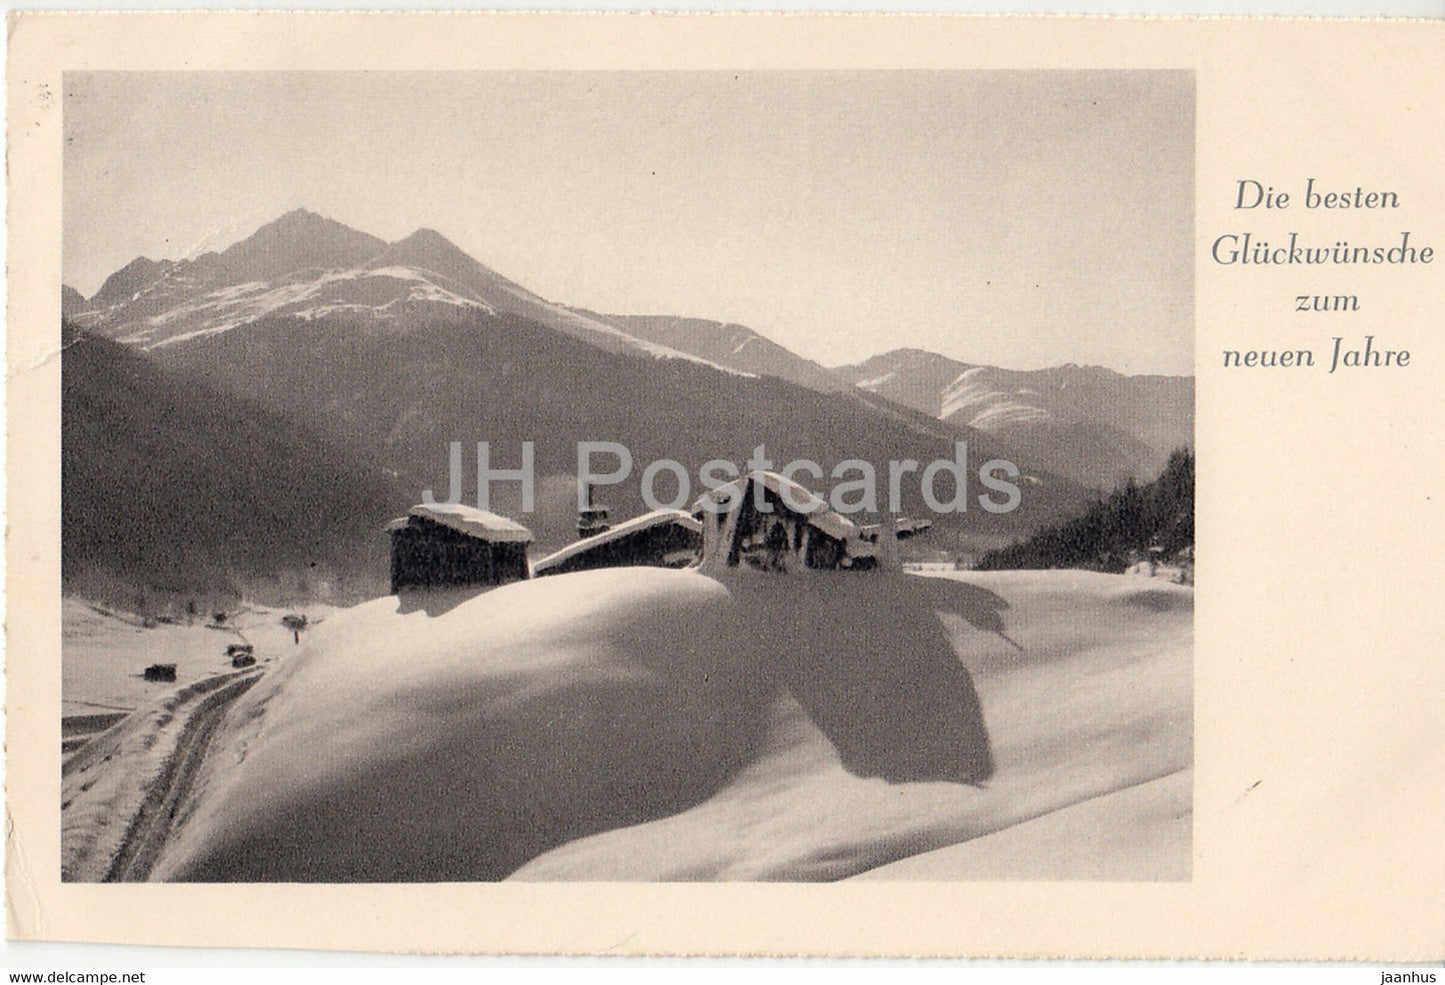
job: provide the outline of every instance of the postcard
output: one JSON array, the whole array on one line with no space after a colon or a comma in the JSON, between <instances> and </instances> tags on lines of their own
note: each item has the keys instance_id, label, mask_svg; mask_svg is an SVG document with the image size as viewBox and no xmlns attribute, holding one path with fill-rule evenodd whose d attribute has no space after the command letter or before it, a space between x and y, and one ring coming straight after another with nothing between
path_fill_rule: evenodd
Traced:
<instances>
[{"instance_id":1,"label":"postcard","mask_svg":"<svg viewBox=\"0 0 1445 985\"><path fill-rule=\"evenodd\" d=\"M1440 960L1445 956L1440 568L1445 211L1442 23L1421 21L810 15L137 13L10 18L6 900L12 937L159 944L485 953Z\"/></svg>"}]
</instances>

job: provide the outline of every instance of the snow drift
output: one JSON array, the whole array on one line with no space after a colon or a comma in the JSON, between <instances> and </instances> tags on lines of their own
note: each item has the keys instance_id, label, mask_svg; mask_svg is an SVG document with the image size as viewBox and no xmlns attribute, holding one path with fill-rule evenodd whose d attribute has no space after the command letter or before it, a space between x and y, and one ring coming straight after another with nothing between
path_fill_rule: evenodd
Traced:
<instances>
[{"instance_id":1,"label":"snow drift","mask_svg":"<svg viewBox=\"0 0 1445 985\"><path fill-rule=\"evenodd\" d=\"M511 877L524 880L778 880L823 881L876 872L877 879L1188 880L1191 871L1192 653L1192 590L1151 579L1068 571L965 573L913 580L910 612L937 607L949 635L974 676L987 722L997 773L983 788L943 782L892 782L859 776L792 697L783 694L771 709L759 757L705 802L669 817L571 842L532 860ZM914 740L906 727L880 722L874 727L901 748ZM910 643L905 635L891 653L905 655ZM880 632L894 620L879 614Z\"/></svg>"},{"instance_id":2,"label":"snow drift","mask_svg":"<svg viewBox=\"0 0 1445 985\"><path fill-rule=\"evenodd\" d=\"M697 572L639 568L584 572L509 585L475 597L384 598L332 616L297 653L229 709L151 875L155 879L205 881L410 881L499 879L557 845L677 814L706 800L760 758L770 713L787 688L828 738L852 774L895 780L979 780L990 774L992 762L977 696L936 615L926 583L902 575L825 573L792 577L737 570L718 581ZM1002 629L997 596L962 585L953 609L988 631Z\"/></svg>"}]
</instances>

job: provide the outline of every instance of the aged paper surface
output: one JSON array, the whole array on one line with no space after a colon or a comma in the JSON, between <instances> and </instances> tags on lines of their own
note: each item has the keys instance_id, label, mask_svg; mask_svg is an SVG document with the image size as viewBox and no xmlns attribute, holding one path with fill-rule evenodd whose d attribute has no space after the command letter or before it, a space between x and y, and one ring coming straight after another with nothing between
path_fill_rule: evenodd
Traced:
<instances>
[{"instance_id":1,"label":"aged paper surface","mask_svg":"<svg viewBox=\"0 0 1445 985\"><path fill-rule=\"evenodd\" d=\"M874 16L409 15L15 15L10 24L7 895L10 934L23 938L174 944L504 953L1248 958L1436 961L1445 955L1444 864L1436 834L1445 808L1439 704L1445 624L1433 590L1439 585L1442 353L1432 317L1445 299L1435 255L1444 236L1440 23ZM769 121L778 101L835 87L846 99L820 127L847 130L850 118L872 118L888 95L905 121L918 95L979 82L980 101L1043 82L1148 94L1128 106L1173 105L1172 125L1118 120L1112 156L1080 161L1054 187L1031 186L1030 221L1056 216L1081 269L1116 271L1107 292L1080 281L1051 287L1042 316L1166 292L1173 301L1175 339L1193 337L1192 360L1169 366L1148 349L1165 329L1121 341L1131 373L1192 376L1199 494L1193 517L1202 561L1192 588L1062 573L1106 601L1126 593L1121 626L1142 610L1161 621L1126 664L1181 654L1185 711L1102 726L1086 749L1149 748L1153 773L1129 774L1112 793L1144 792L1169 804L1163 863L1074 865L1104 858L1111 824L1145 809L1069 827L1065 812L1104 799L1081 787L1069 801L1047 800L1096 764L1085 754L1062 760L1032 815L1018 806L971 854L924 855L970 845L921 837L914 853L896 848L866 864L825 847L771 863L758 857L794 834L787 816L743 867L692 868L681 862L694 813L672 804L634 828L594 820L505 869L538 881L463 881L460 869L374 859L406 854L408 834L369 843L373 859L277 851L280 831L337 828L328 845L376 822L366 811L307 801L294 773L261 771L258 762L292 762L296 748L254 741L234 719L195 769L197 801L151 805L183 833L169 842L129 841L94 874L76 862L63 880L62 819L112 773L62 788L61 337L55 299L73 270L92 280L80 286L94 315L102 278L145 249L93 241L181 220L197 176L253 153L268 123L243 113L230 123L231 144L200 146L176 123L168 137L190 155L148 171L129 147L125 123L141 129L148 113L237 113L225 93L279 85L295 99L269 96L253 104L275 117L323 103L334 82L343 93L407 92L412 109L376 109L423 121L451 71L480 98L534 98L599 72L599 91L624 92L628 73L673 72L677 92L731 74L761 82L758 120ZM945 764L948 776L879 755L848 708L832 719L807 673L787 681L797 700L842 756L848 772L871 777L853 800L818 796L811 826L848 828L899 773L960 781L898 784L944 802L989 803L1012 790L1011 752L989 665L971 665L994 732L995 765L979 757ZM1067 648L1068 610L1056 618L1027 582L981 581L1011 606L950 597L966 623L947 623L956 639L976 630L998 636L981 654ZM1074 718L1099 679L1085 669L1056 691L1015 700L1015 718L1057 724L1065 746L1088 730ZM1086 236L1069 225L1080 198L1098 206L1100 178L1158 161L1158 184L1193 200L1192 222L1170 214L1150 181L1113 189ZM288 284L333 285L365 276L415 282L418 266L376 246L376 260ZM1093 337L1128 336L1127 306L1081 324L1078 362L1110 363L1112 350L1089 348ZM1008 214L971 198L961 214L978 216L957 235L1011 247ZM746 145L733 145L739 185L793 182L820 195L827 182L811 173L750 168ZM453 275L408 288L407 300L485 308ZM843 320L818 330L841 354L829 366L882 352ZM437 131L417 125L417 155L435 154L436 182L466 174L474 164L437 149ZM380 153L345 145L317 147L341 184ZM633 202L685 225L731 186L702 193L695 200ZM252 823L259 803L303 804L298 823L280 810L234 849L228 824ZM583 182L607 162L584 160L571 172L540 154L528 167ZM85 196L118 172L146 191L123 200ZM694 108L647 118L661 130L713 125ZM230 216L239 226L222 247L282 211L250 220L254 202L239 195ZM1140 253L1166 255L1186 237L1193 268L1141 265ZM198 637L230 640L221 624L235 615L192 610ZM562 600L531 597L548 632L572 616ZM848 258L825 238L812 276L821 281ZM914 627L898 607L866 599L862 608L891 613L893 631L911 641ZM145 309L143 332L169 331L180 308ZM1181 119L1193 118L1192 161L1170 156ZM127 632L167 632L152 597L132 606L150 622ZM937 203L951 202L939 181L936 198L902 219L925 231ZM227 281L211 307L250 297L255 281ZM833 601L833 618L865 635L850 596ZM198 880L137 887L96 881L130 875ZM579 240L577 264L597 264L609 240ZM683 289L702 298L715 286L677 263ZM417 618L445 624L449 604L418 603ZM144 295L107 282L121 312ZM1148 702L1154 681L1107 692ZM869 202L904 201L875 170L879 187ZM1062 362L977 355L1023 369ZM250 759L234 787L221 758ZM1003 196L1020 178L1001 166L993 179ZM189 240L153 258L203 255ZM790 603L789 588L767 590L769 611ZM743 544L736 515L715 536ZM352 752L317 753L323 773ZM945 124L912 135L944 144ZM482 531L504 545L513 533L495 524ZM635 314L709 314L651 309L644 295ZM838 527L818 521L804 535L820 539ZM618 212L617 243L625 241L632 217ZM112 332L141 346L169 340ZM410 720L386 741L406 747ZM99 819L85 837L131 816ZM653 108L640 86L636 120ZM372 624L346 638L363 649ZM1158 245L1146 235L1153 223L1166 233Z\"/></svg>"}]
</instances>

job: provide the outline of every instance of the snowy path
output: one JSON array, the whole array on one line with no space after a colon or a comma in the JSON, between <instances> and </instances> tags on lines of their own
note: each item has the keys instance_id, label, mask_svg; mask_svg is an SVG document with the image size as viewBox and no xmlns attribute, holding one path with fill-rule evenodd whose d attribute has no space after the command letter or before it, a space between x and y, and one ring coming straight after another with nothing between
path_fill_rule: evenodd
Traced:
<instances>
[{"instance_id":1,"label":"snowy path","mask_svg":"<svg viewBox=\"0 0 1445 985\"><path fill-rule=\"evenodd\" d=\"M67 881L143 881L170 831L174 814L206 752L212 733L228 706L257 681L258 672L215 676L178 688L122 721L115 729L89 742L62 765L62 874ZM119 760L126 768L110 767Z\"/></svg>"}]
</instances>

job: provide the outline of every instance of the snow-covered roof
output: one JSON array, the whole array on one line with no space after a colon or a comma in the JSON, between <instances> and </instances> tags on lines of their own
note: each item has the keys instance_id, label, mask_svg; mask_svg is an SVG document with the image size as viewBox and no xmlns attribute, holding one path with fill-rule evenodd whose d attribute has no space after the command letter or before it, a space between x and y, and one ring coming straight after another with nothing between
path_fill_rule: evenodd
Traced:
<instances>
[{"instance_id":1,"label":"snow-covered roof","mask_svg":"<svg viewBox=\"0 0 1445 985\"><path fill-rule=\"evenodd\" d=\"M534 576L557 566L578 555L604 544L616 541L644 530L671 523L684 527L698 534L702 533L702 524L687 513L680 510L657 510L618 524L608 530L574 542L531 565Z\"/></svg>"},{"instance_id":2,"label":"snow-covered roof","mask_svg":"<svg viewBox=\"0 0 1445 985\"><path fill-rule=\"evenodd\" d=\"M895 519L895 535L898 540L903 540L926 531L932 527L932 520L926 519L914 519L900 516ZM882 534L883 527L880 523L861 526L860 530L863 537L868 540L876 542Z\"/></svg>"},{"instance_id":3,"label":"snow-covered roof","mask_svg":"<svg viewBox=\"0 0 1445 985\"><path fill-rule=\"evenodd\" d=\"M409 508L407 516L391 520L386 526L387 531L394 531L407 526L411 517L427 519L473 537L496 543L531 543L534 539L531 530L512 520L494 513L460 504L419 504Z\"/></svg>"},{"instance_id":4,"label":"snow-covered roof","mask_svg":"<svg viewBox=\"0 0 1445 985\"><path fill-rule=\"evenodd\" d=\"M706 503L720 504L741 491L745 482L758 483L781 498L785 506L795 512L805 514L808 523L837 540L848 541L858 539L859 529L851 520L829 508L824 500L800 484L775 472L758 470L750 473L743 478L709 491L697 499L693 505L693 512L713 512Z\"/></svg>"}]
</instances>

